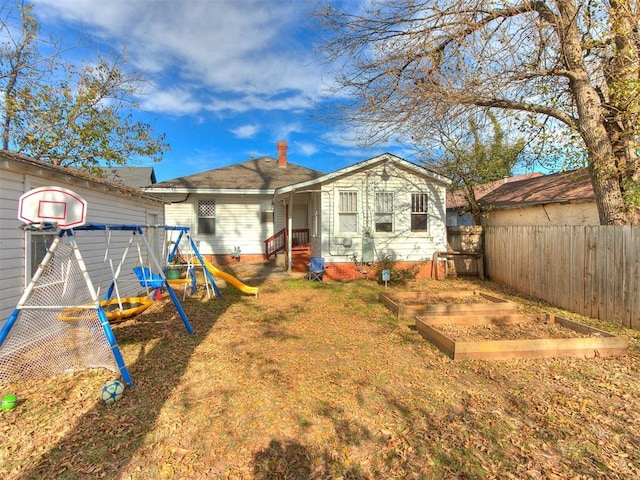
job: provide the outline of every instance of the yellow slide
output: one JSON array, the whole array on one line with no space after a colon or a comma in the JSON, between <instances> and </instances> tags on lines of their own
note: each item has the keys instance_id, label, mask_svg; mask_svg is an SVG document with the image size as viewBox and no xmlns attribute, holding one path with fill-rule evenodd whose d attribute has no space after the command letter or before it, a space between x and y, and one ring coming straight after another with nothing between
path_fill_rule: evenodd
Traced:
<instances>
[{"instance_id":1,"label":"yellow slide","mask_svg":"<svg viewBox=\"0 0 640 480\"><path fill-rule=\"evenodd\" d=\"M225 272L220 270L205 259L203 258L205 268L215 277L221 278L232 285L238 289L242 292L246 294L258 296L258 287L254 287L246 285L235 277Z\"/></svg>"}]
</instances>

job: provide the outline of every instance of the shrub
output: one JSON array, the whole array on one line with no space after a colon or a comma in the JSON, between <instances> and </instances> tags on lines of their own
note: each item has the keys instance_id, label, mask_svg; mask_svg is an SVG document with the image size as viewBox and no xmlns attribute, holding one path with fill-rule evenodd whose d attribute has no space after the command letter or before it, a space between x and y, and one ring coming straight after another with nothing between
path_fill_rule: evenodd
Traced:
<instances>
[{"instance_id":1,"label":"shrub","mask_svg":"<svg viewBox=\"0 0 640 480\"><path fill-rule=\"evenodd\" d=\"M406 268L396 268L396 264L388 255L376 264L376 277L379 283L382 283L382 270L390 270L390 282L401 285L405 285L409 282L414 280L419 270L422 263L414 263Z\"/></svg>"}]
</instances>

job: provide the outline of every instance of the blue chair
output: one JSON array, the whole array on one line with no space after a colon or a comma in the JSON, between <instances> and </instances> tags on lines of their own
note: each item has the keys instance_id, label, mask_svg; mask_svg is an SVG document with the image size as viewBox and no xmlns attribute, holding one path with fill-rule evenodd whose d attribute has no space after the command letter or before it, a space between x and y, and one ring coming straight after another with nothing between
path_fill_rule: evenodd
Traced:
<instances>
[{"instance_id":1,"label":"blue chair","mask_svg":"<svg viewBox=\"0 0 640 480\"><path fill-rule=\"evenodd\" d=\"M308 265L309 269L308 276L307 278L311 281L317 281L322 282L322 278L325 270L325 262L324 258L320 257L311 257L310 262Z\"/></svg>"}]
</instances>

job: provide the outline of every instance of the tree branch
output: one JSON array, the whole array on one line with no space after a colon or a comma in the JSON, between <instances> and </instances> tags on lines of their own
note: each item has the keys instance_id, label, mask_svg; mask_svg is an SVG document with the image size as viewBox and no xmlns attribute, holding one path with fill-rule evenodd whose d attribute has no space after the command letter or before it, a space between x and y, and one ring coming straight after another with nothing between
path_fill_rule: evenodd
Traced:
<instances>
[{"instance_id":1,"label":"tree branch","mask_svg":"<svg viewBox=\"0 0 640 480\"><path fill-rule=\"evenodd\" d=\"M462 104L473 105L482 107L497 108L505 110L514 110L534 113L547 115L560 121L573 129L578 129L577 119L563 111L549 106L519 102L507 99L494 98L492 99L476 99L462 100Z\"/></svg>"}]
</instances>

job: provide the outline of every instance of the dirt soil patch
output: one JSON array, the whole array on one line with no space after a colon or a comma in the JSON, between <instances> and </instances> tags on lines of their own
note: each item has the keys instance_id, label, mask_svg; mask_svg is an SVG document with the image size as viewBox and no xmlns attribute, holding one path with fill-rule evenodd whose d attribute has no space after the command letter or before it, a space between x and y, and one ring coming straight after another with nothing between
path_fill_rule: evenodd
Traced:
<instances>
[{"instance_id":1,"label":"dirt soil patch","mask_svg":"<svg viewBox=\"0 0 640 480\"><path fill-rule=\"evenodd\" d=\"M189 297L183 304L195 333L189 335L169 300L157 301L144 313L112 327L136 386L127 389L122 400L108 407L97 400L101 386L118 375L102 369L0 386L0 395L17 394L18 407L0 413L0 478L5 480L58 479L368 479L631 479L640 477L640 333L578 316L515 295L488 282L468 280L423 281L410 288L430 292L481 289L517 303L521 311L534 313L553 312L631 339L627 354L608 358L489 361L473 360L452 361L419 335L412 319L397 319L377 298L386 288L372 281L328 284L297 279L260 282L260 297L245 296L230 286L223 289L224 298Z\"/></svg>"},{"instance_id":2,"label":"dirt soil patch","mask_svg":"<svg viewBox=\"0 0 640 480\"><path fill-rule=\"evenodd\" d=\"M527 322L511 324L497 325L481 325L475 326L447 324L438 324L437 329L451 338L455 340L473 341L494 340L541 339L599 337L600 333L582 333L562 326L556 323L541 322Z\"/></svg>"},{"instance_id":3,"label":"dirt soil patch","mask_svg":"<svg viewBox=\"0 0 640 480\"><path fill-rule=\"evenodd\" d=\"M431 305L436 304L440 305L463 304L491 304L496 303L491 299L472 291L464 291L462 292L416 292L402 293L393 295L394 299L403 304L412 305Z\"/></svg>"}]
</instances>

